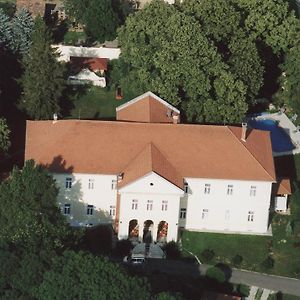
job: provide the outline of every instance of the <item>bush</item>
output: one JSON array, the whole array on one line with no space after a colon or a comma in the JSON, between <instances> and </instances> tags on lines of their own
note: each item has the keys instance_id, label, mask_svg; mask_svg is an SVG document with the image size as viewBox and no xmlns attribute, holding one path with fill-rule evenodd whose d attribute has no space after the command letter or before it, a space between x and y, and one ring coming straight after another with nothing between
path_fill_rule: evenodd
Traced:
<instances>
[{"instance_id":1,"label":"bush","mask_svg":"<svg viewBox=\"0 0 300 300\"><path fill-rule=\"evenodd\" d=\"M181 257L181 253L177 243L173 241L171 241L165 245L164 250L166 253L166 257L169 259L179 259Z\"/></svg>"},{"instance_id":2,"label":"bush","mask_svg":"<svg viewBox=\"0 0 300 300\"><path fill-rule=\"evenodd\" d=\"M226 279L225 276L224 272L217 267L210 267L206 272L206 276L211 279L213 279L220 283L224 283Z\"/></svg>"},{"instance_id":3,"label":"bush","mask_svg":"<svg viewBox=\"0 0 300 300\"><path fill-rule=\"evenodd\" d=\"M205 249L201 254L201 258L205 263L206 261L206 263L211 261L214 257L215 256L215 252L213 250L209 249Z\"/></svg>"},{"instance_id":4,"label":"bush","mask_svg":"<svg viewBox=\"0 0 300 300\"><path fill-rule=\"evenodd\" d=\"M262 267L266 269L270 269L274 267L274 263L275 263L274 259L272 257L268 256L262 263Z\"/></svg>"},{"instance_id":5,"label":"bush","mask_svg":"<svg viewBox=\"0 0 300 300\"><path fill-rule=\"evenodd\" d=\"M115 250L116 255L123 257L129 255L130 251L133 247L132 243L128 240L121 240L117 242Z\"/></svg>"},{"instance_id":6,"label":"bush","mask_svg":"<svg viewBox=\"0 0 300 300\"><path fill-rule=\"evenodd\" d=\"M250 292L250 290L249 286L243 284L239 284L237 288L238 293L243 297L248 297Z\"/></svg>"},{"instance_id":7,"label":"bush","mask_svg":"<svg viewBox=\"0 0 300 300\"><path fill-rule=\"evenodd\" d=\"M232 260L232 263L236 266L242 265L241 264L243 260L243 257L240 255L235 255Z\"/></svg>"}]
</instances>

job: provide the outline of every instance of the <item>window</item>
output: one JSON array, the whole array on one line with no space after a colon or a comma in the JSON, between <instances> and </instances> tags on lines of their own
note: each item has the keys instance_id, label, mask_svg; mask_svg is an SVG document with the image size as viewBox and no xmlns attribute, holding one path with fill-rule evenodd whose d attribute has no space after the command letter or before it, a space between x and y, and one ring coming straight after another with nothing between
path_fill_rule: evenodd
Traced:
<instances>
[{"instance_id":1,"label":"window","mask_svg":"<svg viewBox=\"0 0 300 300\"><path fill-rule=\"evenodd\" d=\"M112 180L111 187L112 190L115 190L117 187L117 180Z\"/></svg>"},{"instance_id":2,"label":"window","mask_svg":"<svg viewBox=\"0 0 300 300\"><path fill-rule=\"evenodd\" d=\"M162 203L162 211L167 211L168 205L168 201L163 200Z\"/></svg>"},{"instance_id":3,"label":"window","mask_svg":"<svg viewBox=\"0 0 300 300\"><path fill-rule=\"evenodd\" d=\"M232 195L233 193L233 185L228 185L227 190L227 195Z\"/></svg>"},{"instance_id":4,"label":"window","mask_svg":"<svg viewBox=\"0 0 300 300\"><path fill-rule=\"evenodd\" d=\"M94 189L94 179L89 179L88 185L88 189Z\"/></svg>"},{"instance_id":5,"label":"window","mask_svg":"<svg viewBox=\"0 0 300 300\"><path fill-rule=\"evenodd\" d=\"M70 204L65 204L64 207L64 215L70 215Z\"/></svg>"},{"instance_id":6,"label":"window","mask_svg":"<svg viewBox=\"0 0 300 300\"><path fill-rule=\"evenodd\" d=\"M250 196L256 196L256 186L251 186L250 191Z\"/></svg>"},{"instance_id":7,"label":"window","mask_svg":"<svg viewBox=\"0 0 300 300\"><path fill-rule=\"evenodd\" d=\"M254 220L254 212L253 211L249 211L248 214L248 222L253 222Z\"/></svg>"},{"instance_id":8,"label":"window","mask_svg":"<svg viewBox=\"0 0 300 300\"><path fill-rule=\"evenodd\" d=\"M87 205L87 215L93 215L94 207L93 205Z\"/></svg>"},{"instance_id":9,"label":"window","mask_svg":"<svg viewBox=\"0 0 300 300\"><path fill-rule=\"evenodd\" d=\"M67 189L71 189L72 185L72 178L68 177L67 176L65 183L66 190Z\"/></svg>"},{"instance_id":10,"label":"window","mask_svg":"<svg viewBox=\"0 0 300 300\"><path fill-rule=\"evenodd\" d=\"M211 186L210 184L205 184L204 193L205 194L210 194Z\"/></svg>"},{"instance_id":11,"label":"window","mask_svg":"<svg viewBox=\"0 0 300 300\"><path fill-rule=\"evenodd\" d=\"M110 206L110 216L115 216L116 212L115 206Z\"/></svg>"},{"instance_id":12,"label":"window","mask_svg":"<svg viewBox=\"0 0 300 300\"><path fill-rule=\"evenodd\" d=\"M189 188L188 189L188 184L186 181L184 184L184 191L187 195Z\"/></svg>"},{"instance_id":13,"label":"window","mask_svg":"<svg viewBox=\"0 0 300 300\"><path fill-rule=\"evenodd\" d=\"M132 201L132 210L137 210L138 208L138 200L134 199Z\"/></svg>"},{"instance_id":14,"label":"window","mask_svg":"<svg viewBox=\"0 0 300 300\"><path fill-rule=\"evenodd\" d=\"M153 200L147 200L147 209L148 211L153 209Z\"/></svg>"},{"instance_id":15,"label":"window","mask_svg":"<svg viewBox=\"0 0 300 300\"><path fill-rule=\"evenodd\" d=\"M186 219L186 208L181 208L180 211L180 219Z\"/></svg>"},{"instance_id":16,"label":"window","mask_svg":"<svg viewBox=\"0 0 300 300\"><path fill-rule=\"evenodd\" d=\"M207 209L203 209L202 212L202 220L206 219L208 215L209 210Z\"/></svg>"}]
</instances>

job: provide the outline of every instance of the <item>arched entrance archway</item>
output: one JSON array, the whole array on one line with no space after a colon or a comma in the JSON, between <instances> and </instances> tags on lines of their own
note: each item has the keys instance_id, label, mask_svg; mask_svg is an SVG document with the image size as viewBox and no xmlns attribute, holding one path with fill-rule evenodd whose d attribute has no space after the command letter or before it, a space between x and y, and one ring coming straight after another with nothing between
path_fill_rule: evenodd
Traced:
<instances>
[{"instance_id":1,"label":"arched entrance archway","mask_svg":"<svg viewBox=\"0 0 300 300\"><path fill-rule=\"evenodd\" d=\"M138 221L135 219L134 219L130 221L129 224L128 236L129 240L133 241L137 241L139 236L139 228Z\"/></svg>"},{"instance_id":2,"label":"arched entrance archway","mask_svg":"<svg viewBox=\"0 0 300 300\"><path fill-rule=\"evenodd\" d=\"M151 220L147 220L144 222L143 237L143 242L146 243L152 243L153 239L152 233L153 227L153 221Z\"/></svg>"},{"instance_id":3,"label":"arched entrance archway","mask_svg":"<svg viewBox=\"0 0 300 300\"><path fill-rule=\"evenodd\" d=\"M161 221L158 226L157 235L157 242L167 242L168 227L168 223L165 221Z\"/></svg>"}]
</instances>

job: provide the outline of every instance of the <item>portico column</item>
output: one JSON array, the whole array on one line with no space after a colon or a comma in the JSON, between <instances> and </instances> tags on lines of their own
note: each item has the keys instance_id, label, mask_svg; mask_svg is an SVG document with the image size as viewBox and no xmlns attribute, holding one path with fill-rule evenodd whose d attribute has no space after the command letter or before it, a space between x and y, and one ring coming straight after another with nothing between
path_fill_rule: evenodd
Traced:
<instances>
[{"instance_id":1,"label":"portico column","mask_svg":"<svg viewBox=\"0 0 300 300\"><path fill-rule=\"evenodd\" d=\"M157 241L157 237L158 223L154 223L153 226L152 230L152 234L153 242L156 242Z\"/></svg>"},{"instance_id":2,"label":"portico column","mask_svg":"<svg viewBox=\"0 0 300 300\"><path fill-rule=\"evenodd\" d=\"M138 219L139 233L139 241L141 241L142 243L143 239L143 235L144 223L139 220Z\"/></svg>"}]
</instances>

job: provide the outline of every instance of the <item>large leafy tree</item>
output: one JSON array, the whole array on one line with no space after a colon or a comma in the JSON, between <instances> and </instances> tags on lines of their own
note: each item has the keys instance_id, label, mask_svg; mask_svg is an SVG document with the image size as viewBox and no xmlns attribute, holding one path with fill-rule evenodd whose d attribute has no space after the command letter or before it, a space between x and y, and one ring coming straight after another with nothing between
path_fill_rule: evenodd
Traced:
<instances>
[{"instance_id":1,"label":"large leafy tree","mask_svg":"<svg viewBox=\"0 0 300 300\"><path fill-rule=\"evenodd\" d=\"M112 40L116 37L117 19L112 6L112 1L108 0L90 0L88 7L84 16L85 28L87 34L96 40L100 42L104 42L106 40Z\"/></svg>"},{"instance_id":2,"label":"large leafy tree","mask_svg":"<svg viewBox=\"0 0 300 300\"><path fill-rule=\"evenodd\" d=\"M89 37L100 42L104 42L106 40L113 40L116 36L116 30L118 23L118 19L117 15L114 10L113 6L112 1L108 0L64 0L66 8L68 14L77 21L83 24L86 32Z\"/></svg>"},{"instance_id":3,"label":"large leafy tree","mask_svg":"<svg viewBox=\"0 0 300 300\"><path fill-rule=\"evenodd\" d=\"M1 204L0 211L0 241L28 249L37 247L39 249L55 249L62 248L65 240L70 233L69 228L59 210L56 197L58 192L53 179L43 168L34 164L34 161L27 161L22 171L14 168L9 180L3 182L0 186L0 200Z\"/></svg>"},{"instance_id":4,"label":"large leafy tree","mask_svg":"<svg viewBox=\"0 0 300 300\"><path fill-rule=\"evenodd\" d=\"M279 59L295 41L299 21L290 10L285 0L266 0L262 6L258 0L236 0L220 1L206 0L185 1L175 6L168 5L162 1L154 0L147 8L128 18L125 25L119 32L119 40L121 44L123 61L128 64L129 76L135 79L144 90L150 89L164 97L174 104L180 106L184 109L189 120L226 123L240 121L249 106L255 104L255 100L259 94L264 82L264 72L271 69L263 55L266 49Z\"/></svg>"},{"instance_id":5,"label":"large leafy tree","mask_svg":"<svg viewBox=\"0 0 300 300\"><path fill-rule=\"evenodd\" d=\"M205 36L201 26L193 16L181 12L173 6L168 5L161 1L153 1L146 9L127 19L126 24L119 33L119 38L122 48L122 59L131 65L136 74L139 81L145 90L149 89L158 93L173 104L185 108L188 119L205 122L215 122L221 118L224 123L240 121L247 108L245 104L245 88L240 80L234 74L230 73L229 68L223 61L216 46ZM220 103L229 103L233 105L233 110L228 109L220 111L221 115L212 117L211 109L221 107ZM235 91L236 99L232 100L231 92L224 92L219 88L220 84L226 85L230 91ZM234 114L233 111L239 111L239 114ZM219 108L216 112L218 115Z\"/></svg>"},{"instance_id":6,"label":"large leafy tree","mask_svg":"<svg viewBox=\"0 0 300 300\"><path fill-rule=\"evenodd\" d=\"M88 299L92 300L101 299L146 299L150 299L149 287L144 280L137 278L130 277L117 265L108 261L108 259L101 257L95 257L89 254L82 252L76 253L72 251L66 251L63 256L56 257L52 260L50 270L44 274L42 283L37 292L37 298L47 300L63 299L70 300L74 299L83 300Z\"/></svg>"},{"instance_id":7,"label":"large leafy tree","mask_svg":"<svg viewBox=\"0 0 300 300\"><path fill-rule=\"evenodd\" d=\"M10 140L9 138L10 134L10 130L7 125L6 121L4 118L0 118L0 154L1 152L5 152L9 149L10 145Z\"/></svg>"},{"instance_id":8,"label":"large leafy tree","mask_svg":"<svg viewBox=\"0 0 300 300\"><path fill-rule=\"evenodd\" d=\"M12 34L10 42L10 48L15 52L19 53L23 55L27 53L30 47L32 40L31 41L31 36L34 24L34 23L33 19L28 11L24 9L21 9L17 11L12 20L11 27Z\"/></svg>"},{"instance_id":9,"label":"large leafy tree","mask_svg":"<svg viewBox=\"0 0 300 300\"><path fill-rule=\"evenodd\" d=\"M22 62L23 63L24 73L21 79L21 84L23 88L23 96L20 105L25 110L29 117L36 119L51 119L54 113L59 113L60 109L59 103L64 86L64 81L63 77L64 73L64 66L57 61L57 55L51 45L51 36L42 18L37 17L32 35L32 44L27 55L24 58Z\"/></svg>"}]
</instances>

